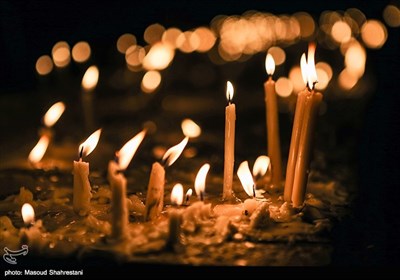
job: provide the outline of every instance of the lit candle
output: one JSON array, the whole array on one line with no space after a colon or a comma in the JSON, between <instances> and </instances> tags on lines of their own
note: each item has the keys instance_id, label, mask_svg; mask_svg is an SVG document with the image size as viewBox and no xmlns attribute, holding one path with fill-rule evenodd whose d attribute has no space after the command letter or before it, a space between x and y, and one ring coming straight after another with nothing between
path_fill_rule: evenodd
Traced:
<instances>
[{"instance_id":1,"label":"lit candle","mask_svg":"<svg viewBox=\"0 0 400 280\"><path fill-rule=\"evenodd\" d=\"M193 191L191 188L187 190L185 197L185 205L189 205L190 203L190 198L193 192Z\"/></svg>"},{"instance_id":2,"label":"lit candle","mask_svg":"<svg viewBox=\"0 0 400 280\"><path fill-rule=\"evenodd\" d=\"M243 204L245 215L251 215L257 207L258 206L258 202L255 198L256 196L254 179L249 168L248 161L245 161L240 164L238 169L237 172L238 177L241 183L243 188L248 196L252 197L250 198L245 200Z\"/></svg>"},{"instance_id":3,"label":"lit candle","mask_svg":"<svg viewBox=\"0 0 400 280\"><path fill-rule=\"evenodd\" d=\"M185 137L180 143L174 146L167 150L162 159L164 166L162 165L158 162L153 163L149 181L147 195L146 197L145 220L152 220L156 218L161 212L163 208L164 187L165 183L165 166L171 166L179 157L188 142L189 138Z\"/></svg>"},{"instance_id":4,"label":"lit candle","mask_svg":"<svg viewBox=\"0 0 400 280\"><path fill-rule=\"evenodd\" d=\"M43 134L36 145L35 146L31 151L28 157L29 162L34 166L36 166L40 161L43 157L48 147L50 140L49 136L47 134Z\"/></svg>"},{"instance_id":5,"label":"lit candle","mask_svg":"<svg viewBox=\"0 0 400 280\"><path fill-rule=\"evenodd\" d=\"M257 182L257 180L262 178L266 173L270 164L270 159L268 156L262 155L256 159L256 160L253 166L253 168L252 172L256 182ZM261 184L261 183L262 182L258 183Z\"/></svg>"},{"instance_id":6,"label":"lit candle","mask_svg":"<svg viewBox=\"0 0 400 280\"><path fill-rule=\"evenodd\" d=\"M294 131L300 129L297 141L290 141L292 142L298 142L297 153L294 157L296 159L292 166L294 165L292 190L291 199L294 207L299 207L303 204L306 191L309 171L309 167L311 159L312 143L315 125L319 106L322 100L322 94L314 91L314 86L317 81L314 58L315 52L315 45L313 44L309 46L308 55L308 62L305 58L305 54L302 55L301 63L303 78L307 85L307 88L302 97L298 101L297 106L300 106L303 115L300 124L301 128L294 128L292 132L292 140ZM297 109L295 115L297 114Z\"/></svg>"},{"instance_id":7,"label":"lit candle","mask_svg":"<svg viewBox=\"0 0 400 280\"><path fill-rule=\"evenodd\" d=\"M182 213L183 213L181 209L170 209L170 211L168 211L169 217L169 235L167 243L168 243L168 246L172 246L176 244L180 243L181 235ZM183 202L183 186L180 184L176 184L173 188L171 194L171 201L172 205L180 206Z\"/></svg>"},{"instance_id":8,"label":"lit candle","mask_svg":"<svg viewBox=\"0 0 400 280\"><path fill-rule=\"evenodd\" d=\"M35 221L35 213L33 208L31 204L25 202L21 209L21 213L25 226L25 227L21 229L20 233L21 241L21 245L28 245L28 248L32 250L39 251L45 246L46 242L49 243L44 239L42 238L43 230L43 225L41 220Z\"/></svg>"},{"instance_id":9,"label":"lit candle","mask_svg":"<svg viewBox=\"0 0 400 280\"><path fill-rule=\"evenodd\" d=\"M116 161L109 161L108 172L108 180L109 180L112 193L111 204L111 209L112 215L111 219L112 231L111 236L115 239L124 239L127 235L127 226L129 221L128 212L128 207L126 199L126 194L127 180L122 172L127 168L138 148L145 136L146 132L144 129L126 143L116 154Z\"/></svg>"},{"instance_id":10,"label":"lit candle","mask_svg":"<svg viewBox=\"0 0 400 280\"><path fill-rule=\"evenodd\" d=\"M204 201L205 182L206 180L207 174L210 168L210 164L207 163L203 165L198 172L195 179L195 190L197 195L200 199L200 201Z\"/></svg>"},{"instance_id":11,"label":"lit candle","mask_svg":"<svg viewBox=\"0 0 400 280\"><path fill-rule=\"evenodd\" d=\"M233 194L232 191L233 180L234 162L235 138L235 129L236 113L235 104L232 103L233 93L234 95L234 89L232 83L229 81L227 81L226 98L227 96L228 104L225 110L225 133L224 156L224 172L223 193L222 200L227 200L231 199Z\"/></svg>"},{"instance_id":12,"label":"lit candle","mask_svg":"<svg viewBox=\"0 0 400 280\"><path fill-rule=\"evenodd\" d=\"M89 138L85 142L80 145L79 150L79 161L74 161L73 166L74 164L73 171L74 176L73 191L73 208L75 212L81 216L88 215L90 208L91 188L88 176L89 176L89 163L82 161L82 157L89 155L95 148L99 140L101 132L101 129L99 129L89 136Z\"/></svg>"},{"instance_id":13,"label":"lit candle","mask_svg":"<svg viewBox=\"0 0 400 280\"><path fill-rule=\"evenodd\" d=\"M99 75L99 71L97 66L90 66L86 71L82 79L82 87L83 91L81 97L84 120L86 130L89 131L93 130L95 124L94 120L93 103L93 92L98 83Z\"/></svg>"},{"instance_id":14,"label":"lit candle","mask_svg":"<svg viewBox=\"0 0 400 280\"><path fill-rule=\"evenodd\" d=\"M269 76L268 80L264 84L265 93L266 111L267 133L268 154L271 160L271 166L272 184L275 186L279 186L281 182L282 178L281 150L280 148L279 125L277 97L275 90L275 83L272 78L275 68L275 63L273 58L271 54L267 54L265 63L266 71Z\"/></svg>"}]
</instances>

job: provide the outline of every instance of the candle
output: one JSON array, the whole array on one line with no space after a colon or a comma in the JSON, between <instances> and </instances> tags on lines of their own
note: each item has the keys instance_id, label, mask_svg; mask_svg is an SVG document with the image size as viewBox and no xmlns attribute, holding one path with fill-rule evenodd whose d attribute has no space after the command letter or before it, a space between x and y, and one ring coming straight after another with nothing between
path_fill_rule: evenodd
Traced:
<instances>
[{"instance_id":1,"label":"candle","mask_svg":"<svg viewBox=\"0 0 400 280\"><path fill-rule=\"evenodd\" d=\"M309 167L311 159L312 143L316 119L319 107L322 100L322 94L314 91L314 86L317 81L314 58L315 52L315 45L310 45L308 52L308 60L307 62L304 53L301 59L301 64L303 79L307 85L307 88L298 99L298 105L301 111L302 115L299 122L300 128L293 129L292 134L292 139L291 143L298 143L298 147L293 149L295 162L291 162L292 171L291 180L293 180L292 187L291 200L294 207L298 208L303 204L307 186ZM297 137L298 139L293 140L293 137ZM294 132L300 135L293 135ZM297 114L297 109L295 115Z\"/></svg>"},{"instance_id":2,"label":"candle","mask_svg":"<svg viewBox=\"0 0 400 280\"><path fill-rule=\"evenodd\" d=\"M266 71L269 76L268 80L264 84L265 93L266 111L267 134L268 150L268 154L271 160L271 166L272 184L275 186L279 186L281 182L282 178L282 173L281 154L279 132L279 124L278 113L277 96L275 90L275 83L272 78L275 68L275 63L273 58L271 54L267 54L265 63Z\"/></svg>"},{"instance_id":3,"label":"candle","mask_svg":"<svg viewBox=\"0 0 400 280\"><path fill-rule=\"evenodd\" d=\"M83 91L81 95L82 106L85 126L86 130L89 131L93 130L95 124L94 120L93 103L93 92L98 83L99 73L97 66L90 66L86 71L82 79L82 87Z\"/></svg>"},{"instance_id":4,"label":"candle","mask_svg":"<svg viewBox=\"0 0 400 280\"><path fill-rule=\"evenodd\" d=\"M42 236L43 232L43 225L41 220L35 221L35 213L33 208L31 204L25 202L21 209L21 213L23 220L25 224L25 227L21 229L20 233L21 241L21 245L27 245L30 250L39 251L48 243Z\"/></svg>"},{"instance_id":5,"label":"candle","mask_svg":"<svg viewBox=\"0 0 400 280\"><path fill-rule=\"evenodd\" d=\"M181 235L182 214L182 210L180 209L170 209L172 210L168 211L169 217L169 235L168 240L167 242L168 246L172 246L176 244L180 243ZM173 188L171 194L171 201L172 205L180 206L183 202L183 186L180 184L176 184Z\"/></svg>"},{"instance_id":6,"label":"candle","mask_svg":"<svg viewBox=\"0 0 400 280\"><path fill-rule=\"evenodd\" d=\"M210 164L207 163L203 165L198 172L195 179L195 190L197 195L200 199L200 201L204 201L204 194L206 177L208 172L210 168Z\"/></svg>"},{"instance_id":7,"label":"candle","mask_svg":"<svg viewBox=\"0 0 400 280\"><path fill-rule=\"evenodd\" d=\"M85 142L80 145L79 150L79 161L74 161L73 166L74 181L73 184L73 208L76 213L81 216L84 216L88 214L90 209L91 189L90 183L88 178L89 174L89 163L82 161L82 157L89 155L95 148L98 142L101 133L101 129L99 129L89 136L89 138Z\"/></svg>"},{"instance_id":8,"label":"candle","mask_svg":"<svg viewBox=\"0 0 400 280\"><path fill-rule=\"evenodd\" d=\"M227 81L227 85L226 94L228 103L225 110L225 133L224 156L224 171L223 194L223 200L228 200L232 198L233 192L232 194L233 176L234 163L235 129L236 113L235 104L232 103L233 93L234 95L234 89L232 83L229 81Z\"/></svg>"},{"instance_id":9,"label":"candle","mask_svg":"<svg viewBox=\"0 0 400 280\"><path fill-rule=\"evenodd\" d=\"M177 160L188 142L189 138L185 137L180 143L174 146L167 150L162 159L164 165L163 167L160 163L156 162L152 165L148 187L146 199L145 220L152 220L156 218L161 212L163 207L164 187L165 183L165 170L164 166L170 166Z\"/></svg>"},{"instance_id":10,"label":"candle","mask_svg":"<svg viewBox=\"0 0 400 280\"><path fill-rule=\"evenodd\" d=\"M126 195L127 180L122 172L127 168L138 148L145 136L146 132L144 129L126 143L116 154L116 161L110 161L108 168L108 180L109 180L112 193L111 202L111 209L112 215L111 219L112 231L111 236L115 239L123 239L127 237L127 228L129 220L128 213L128 207Z\"/></svg>"},{"instance_id":11,"label":"candle","mask_svg":"<svg viewBox=\"0 0 400 280\"><path fill-rule=\"evenodd\" d=\"M34 166L36 166L36 164L40 162L40 161L43 157L48 147L50 140L49 136L47 134L43 134L36 145L35 146L31 151L28 157L29 162Z\"/></svg>"},{"instance_id":12,"label":"candle","mask_svg":"<svg viewBox=\"0 0 400 280\"><path fill-rule=\"evenodd\" d=\"M193 192L193 191L191 188L187 190L185 197L185 205L189 205L190 203L190 198Z\"/></svg>"},{"instance_id":13,"label":"candle","mask_svg":"<svg viewBox=\"0 0 400 280\"><path fill-rule=\"evenodd\" d=\"M244 214L250 216L258 206L258 201L254 198L256 197L255 186L254 180L249 168L248 161L243 161L239 166L238 171L237 169L237 174L244 190L245 190L246 194L251 197L250 199L246 199L243 204L244 212Z\"/></svg>"}]
</instances>

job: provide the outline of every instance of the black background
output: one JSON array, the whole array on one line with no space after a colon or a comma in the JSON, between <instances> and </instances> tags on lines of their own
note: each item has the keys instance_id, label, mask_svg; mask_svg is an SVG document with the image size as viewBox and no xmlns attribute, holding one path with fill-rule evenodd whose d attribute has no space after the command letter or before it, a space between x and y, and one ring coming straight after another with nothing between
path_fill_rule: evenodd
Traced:
<instances>
[{"instance_id":1,"label":"black background","mask_svg":"<svg viewBox=\"0 0 400 280\"><path fill-rule=\"evenodd\" d=\"M54 43L60 40L65 40L71 43L84 40L100 45L113 43L122 33L129 32L135 34L140 44L145 27L157 21L167 27L176 26L184 30L190 28L208 24L213 17L219 14L240 14L251 9L279 14L307 11L317 19L320 13L325 10L345 10L351 7L357 7L366 14L367 18L376 18L382 20L382 10L391 1L363 1L359 0L341 1L268 1L264 0L230 1L112 1L8 1L0 0L0 94L7 94L36 88L36 76L34 70L35 61L41 54L49 54ZM354 208L354 217L342 223L341 227L334 232L336 245L341 248L340 255L334 255L334 263L346 265L394 265L400 263L400 206L400 171L398 162L400 158L400 93L399 89L400 67L400 29L388 28L389 36L388 40L382 49L369 51L368 62L375 66L374 72L378 82L376 91L370 100L365 115L365 121L361 131L357 153L359 170L359 195Z\"/></svg>"}]
</instances>

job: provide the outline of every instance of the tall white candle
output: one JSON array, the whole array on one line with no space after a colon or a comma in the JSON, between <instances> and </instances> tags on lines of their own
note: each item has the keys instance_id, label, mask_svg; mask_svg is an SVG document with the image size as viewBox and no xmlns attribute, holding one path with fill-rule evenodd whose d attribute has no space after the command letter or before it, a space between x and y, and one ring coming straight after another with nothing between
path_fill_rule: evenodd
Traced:
<instances>
[{"instance_id":1,"label":"tall white candle","mask_svg":"<svg viewBox=\"0 0 400 280\"><path fill-rule=\"evenodd\" d=\"M232 191L233 180L234 164L235 138L235 133L236 111L235 104L232 103L232 100L234 92L233 85L228 80L227 84L227 88L226 92L228 103L225 110L225 133L224 156L224 171L223 194L223 199L226 200L231 199L233 194Z\"/></svg>"},{"instance_id":2,"label":"tall white candle","mask_svg":"<svg viewBox=\"0 0 400 280\"><path fill-rule=\"evenodd\" d=\"M83 156L87 156L93 151L97 144L101 133L101 129L96 130L85 142L81 144L79 149L80 153L80 157L79 161L74 161L73 168L74 179L73 188L73 208L75 212L81 216L84 216L88 214L90 210L91 186L88 178L89 174L89 163L82 161Z\"/></svg>"}]
</instances>

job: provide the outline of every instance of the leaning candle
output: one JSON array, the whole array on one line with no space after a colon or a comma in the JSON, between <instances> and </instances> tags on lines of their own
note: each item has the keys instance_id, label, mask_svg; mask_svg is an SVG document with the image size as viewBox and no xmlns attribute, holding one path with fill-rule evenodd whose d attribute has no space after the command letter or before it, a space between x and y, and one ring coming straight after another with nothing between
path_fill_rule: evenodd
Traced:
<instances>
[{"instance_id":1,"label":"leaning candle","mask_svg":"<svg viewBox=\"0 0 400 280\"><path fill-rule=\"evenodd\" d=\"M89 163L82 161L82 157L89 155L95 148L99 140L101 132L101 129L99 129L89 136L89 138L85 142L80 145L79 150L79 161L74 161L73 174L74 174L73 191L73 208L76 213L82 216L87 215L90 209L91 189L90 183L88 178L89 174Z\"/></svg>"},{"instance_id":2,"label":"leaning candle","mask_svg":"<svg viewBox=\"0 0 400 280\"><path fill-rule=\"evenodd\" d=\"M168 240L167 242L169 246L173 246L175 244L180 243L181 230L182 218L182 214L183 214L181 209L170 209L172 210L168 211L169 217L169 235ZM174 205L178 206L182 205L183 201L183 186L180 184L176 184L173 188L171 194L171 204Z\"/></svg>"},{"instance_id":3,"label":"leaning candle","mask_svg":"<svg viewBox=\"0 0 400 280\"><path fill-rule=\"evenodd\" d=\"M312 146L315 124L319 106L322 100L322 94L314 91L314 86L317 81L317 74L316 74L314 58L315 52L315 45L310 45L308 52L308 60L305 64L305 56L303 53L302 62L302 68L303 78L307 83L307 90L305 94L304 109L299 141L297 159L295 165L294 172L292 196L291 199L294 207L299 207L303 204L306 191L309 171L309 167L311 159Z\"/></svg>"},{"instance_id":4,"label":"leaning candle","mask_svg":"<svg viewBox=\"0 0 400 280\"><path fill-rule=\"evenodd\" d=\"M275 90L275 83L272 78L275 68L275 63L273 58L271 54L267 54L265 63L266 71L269 76L268 80L264 83L266 110L267 136L268 154L270 158L271 162L271 181L273 186L279 186L281 182L282 178L281 150L280 148L279 125L278 113L277 96Z\"/></svg>"},{"instance_id":5,"label":"leaning candle","mask_svg":"<svg viewBox=\"0 0 400 280\"><path fill-rule=\"evenodd\" d=\"M155 219L161 212L163 207L164 188L165 182L165 166L171 166L178 158L182 152L188 142L189 138L185 137L180 143L174 146L167 150L162 159L164 166L160 164L159 162L155 162L152 166L150 177L148 185L148 189L146 198L145 219L146 221Z\"/></svg>"},{"instance_id":6,"label":"leaning candle","mask_svg":"<svg viewBox=\"0 0 400 280\"><path fill-rule=\"evenodd\" d=\"M235 138L235 131L236 113L235 104L232 103L233 93L234 95L234 89L232 83L229 81L227 81L227 85L226 94L228 102L225 111L225 133L224 156L224 171L223 194L223 199L226 200L231 199L233 194L232 191L233 180L234 160Z\"/></svg>"},{"instance_id":7,"label":"leaning candle","mask_svg":"<svg viewBox=\"0 0 400 280\"><path fill-rule=\"evenodd\" d=\"M127 180L122 172L127 168L131 160L136 152L147 131L143 130L126 143L116 154L116 161L109 161L108 174L108 180L109 180L112 193L111 204L111 212L112 214L111 219L112 231L111 236L115 239L123 239L127 237L127 228L129 220L128 213L128 207L126 197Z\"/></svg>"}]
</instances>

